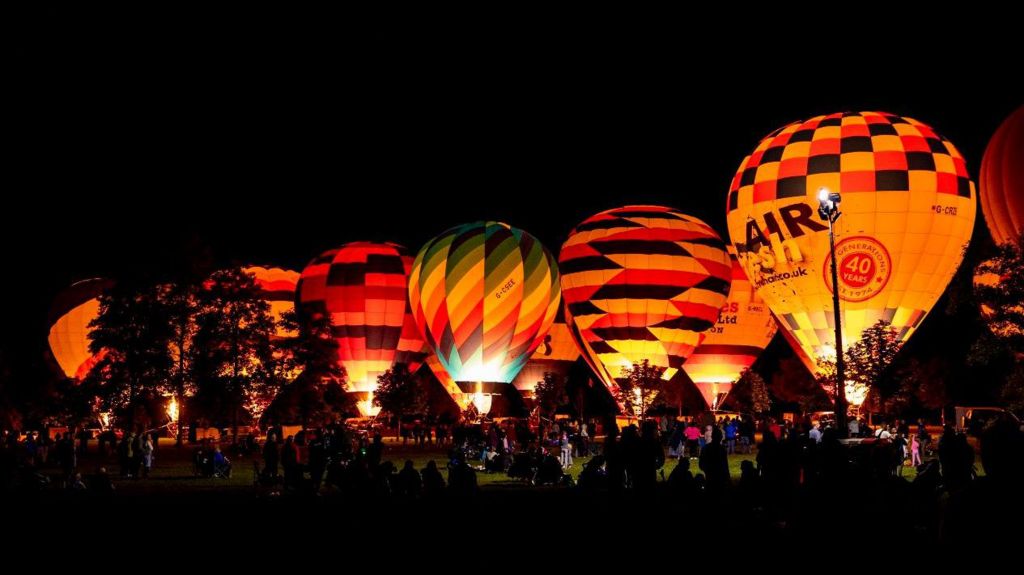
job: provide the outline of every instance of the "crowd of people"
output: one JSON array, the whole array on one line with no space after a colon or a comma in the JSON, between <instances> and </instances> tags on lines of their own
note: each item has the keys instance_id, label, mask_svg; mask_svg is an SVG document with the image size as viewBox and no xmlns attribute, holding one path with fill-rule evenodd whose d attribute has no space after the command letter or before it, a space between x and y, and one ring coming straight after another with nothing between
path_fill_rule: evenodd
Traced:
<instances>
[{"instance_id":1,"label":"crowd of people","mask_svg":"<svg viewBox=\"0 0 1024 575\"><path fill-rule=\"evenodd\" d=\"M1020 501L1019 485L1024 484L1024 429L996 425L980 443L986 476L979 477L974 448L964 434L948 427L934 440L926 425L897 421L873 429L859 421L855 440L842 440L830 424L808 420L795 422L725 418L719 421L651 420L619 430L614 424L566 420L533 426L512 419L496 425L453 424L440 433L434 429L417 434L427 446L433 437L444 455L418 467L410 457L398 468L387 456L399 443L386 444L380 432L359 433L340 425L306 430L298 437L271 430L259 445L252 440L233 445L232 457L252 457L254 486L266 497L328 494L356 500L413 500L471 496L478 493L478 473L497 474L532 485L569 486L583 494L665 497L683 506L724 506L741 516L756 517L767 524L792 526L812 521L806 514L831 496L860 502L885 517L905 513L907 524L937 535L940 528L953 533L978 510L970 501L990 501L995 489L1009 502ZM147 478L158 454L157 441L148 433L126 433L108 456L102 455L91 474L78 469L79 453L72 433L57 433L53 438L6 432L0 445L0 479L4 488L113 494L116 482L106 470L109 459L116 456L119 482ZM194 471L198 477L232 477L232 461L219 444L200 444L194 448ZM912 482L901 478L907 465L917 469ZM733 476L736 465L732 458L740 458L738 478ZM938 509L946 509L942 520L936 520Z\"/></svg>"}]
</instances>

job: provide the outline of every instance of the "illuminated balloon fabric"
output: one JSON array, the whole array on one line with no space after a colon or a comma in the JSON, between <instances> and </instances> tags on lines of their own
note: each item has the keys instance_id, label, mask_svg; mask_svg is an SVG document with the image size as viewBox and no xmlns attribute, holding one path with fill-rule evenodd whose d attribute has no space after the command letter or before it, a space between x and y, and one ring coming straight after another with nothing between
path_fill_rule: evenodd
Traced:
<instances>
[{"instance_id":1,"label":"illuminated balloon fabric","mask_svg":"<svg viewBox=\"0 0 1024 575\"><path fill-rule=\"evenodd\" d=\"M687 360L683 368L702 394L709 408L717 409L743 371L751 366L773 337L777 329L776 321L767 305L755 292L730 248L732 267L731 287L727 302L721 309L716 325L704 332L704 339Z\"/></svg>"},{"instance_id":2,"label":"illuminated balloon fabric","mask_svg":"<svg viewBox=\"0 0 1024 575\"><path fill-rule=\"evenodd\" d=\"M945 289L961 261L971 235L976 209L975 188L968 176L964 160L951 143L917 120L876 112L830 114L791 124L763 139L752 154L743 160L732 182L726 206L729 232L740 262L758 292L803 351L806 363L835 353L828 228L817 216L819 188L825 187L842 195L841 216L836 223L836 251L839 264L843 338L845 348L859 339L864 329L886 319L897 331L900 342L907 340Z\"/></svg>"},{"instance_id":3,"label":"illuminated balloon fabric","mask_svg":"<svg viewBox=\"0 0 1024 575\"><path fill-rule=\"evenodd\" d=\"M728 254L719 235L704 222L670 208L657 206L628 206L603 212L584 221L571 232L560 253L563 296L566 300L567 316L578 330L584 354L590 356L592 366L600 364L596 371L602 380L620 377L623 368L647 359L651 364L666 368L663 378L671 379L700 341L701 333L714 325L720 308L725 304L732 272Z\"/></svg>"},{"instance_id":4,"label":"illuminated balloon fabric","mask_svg":"<svg viewBox=\"0 0 1024 575\"><path fill-rule=\"evenodd\" d=\"M556 321L521 371L512 382L514 387L526 398L533 398L537 383L543 380L545 373L553 373L562 377L567 376L570 368L580 356L580 352L567 325L563 322Z\"/></svg>"},{"instance_id":5,"label":"illuminated balloon fabric","mask_svg":"<svg viewBox=\"0 0 1024 575\"><path fill-rule=\"evenodd\" d=\"M997 244L1009 243L1015 241L1024 229L1024 107L1020 107L1005 120L992 137L985 151L982 162L980 180L980 200L985 219L993 238Z\"/></svg>"},{"instance_id":6,"label":"illuminated balloon fabric","mask_svg":"<svg viewBox=\"0 0 1024 575\"><path fill-rule=\"evenodd\" d=\"M304 316L326 315L326 287L329 268L338 250L332 249L324 252L308 263L301 273L295 291L297 309Z\"/></svg>"},{"instance_id":7,"label":"illuminated balloon fabric","mask_svg":"<svg viewBox=\"0 0 1024 575\"><path fill-rule=\"evenodd\" d=\"M114 284L110 280L90 279L77 282L59 294L52 305L49 314L50 329L48 335L50 350L60 369L67 377L82 379L103 354L92 354L89 350L89 334L92 330L87 325L99 315L99 295Z\"/></svg>"},{"instance_id":8,"label":"illuminated balloon fabric","mask_svg":"<svg viewBox=\"0 0 1024 575\"><path fill-rule=\"evenodd\" d=\"M407 298L407 281L412 259L404 246L389 243L353 242L338 249L329 265L325 290L325 308L331 319L332 332L339 345L339 360L346 370L350 391L359 394L366 400L377 385L377 377L398 363L405 363L412 374L418 369L425 357L425 348L409 310Z\"/></svg>"},{"instance_id":9,"label":"illuminated balloon fabric","mask_svg":"<svg viewBox=\"0 0 1024 575\"><path fill-rule=\"evenodd\" d=\"M617 388L615 379L602 362L595 360L598 356L587 343L584 339L575 321L572 319L571 314L568 310L568 305L563 302L565 311L566 323L568 329L582 357L592 372L614 397L616 388ZM624 411L624 405L620 406Z\"/></svg>"},{"instance_id":10,"label":"illuminated balloon fabric","mask_svg":"<svg viewBox=\"0 0 1024 575\"><path fill-rule=\"evenodd\" d=\"M425 362L452 399L454 400L461 410L465 410L472 401L472 394L468 393L464 393L448 373L437 357L433 352L428 352L425 358Z\"/></svg>"},{"instance_id":11,"label":"illuminated balloon fabric","mask_svg":"<svg viewBox=\"0 0 1024 575\"><path fill-rule=\"evenodd\" d=\"M254 275L258 286L271 307L271 314L275 321L279 321L283 313L294 309L295 303L296 287L300 277L298 272L275 267L271 268L254 266L243 269L243 271ZM290 337L297 334L278 328L276 336L281 337Z\"/></svg>"},{"instance_id":12,"label":"illuminated balloon fabric","mask_svg":"<svg viewBox=\"0 0 1024 575\"><path fill-rule=\"evenodd\" d=\"M546 335L555 317L560 300L558 268L554 258L538 240L526 232L499 222L476 222L452 228L426 243L417 255L409 283L409 297L417 325L447 371L465 391L476 391L474 383L507 384L514 379Z\"/></svg>"}]
</instances>

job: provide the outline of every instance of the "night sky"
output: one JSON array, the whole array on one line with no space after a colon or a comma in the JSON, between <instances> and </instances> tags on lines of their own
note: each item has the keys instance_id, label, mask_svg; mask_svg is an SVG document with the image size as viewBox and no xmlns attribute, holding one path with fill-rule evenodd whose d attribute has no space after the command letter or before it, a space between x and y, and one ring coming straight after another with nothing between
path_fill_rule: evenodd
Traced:
<instances>
[{"instance_id":1,"label":"night sky","mask_svg":"<svg viewBox=\"0 0 1024 575\"><path fill-rule=\"evenodd\" d=\"M880 62L860 66L846 58L835 68L773 64L756 73L757 62L704 62L695 43L666 51L634 46L588 50L587 44L515 35L497 47L480 36L466 41L394 32L364 33L335 38L264 38L262 43L174 33L158 39L38 38L17 49L12 126L14 185L9 185L3 240L8 261L2 296L12 311L1 343L27 378L38 371L45 346L47 308L55 293L77 279L163 272L206 249L218 264L243 263L280 265L298 270L318 252L354 240L393 240L414 249L451 225L478 219L497 219L529 230L556 253L571 227L596 211L631 203L664 203L705 220L725 236L725 195L734 170L762 136L791 121L843 110L882 110L913 117L930 124L960 148L975 179L986 141L1004 117L1024 102L1015 73L992 76L982 69L951 82L946 72L876 74Z\"/></svg>"}]
</instances>

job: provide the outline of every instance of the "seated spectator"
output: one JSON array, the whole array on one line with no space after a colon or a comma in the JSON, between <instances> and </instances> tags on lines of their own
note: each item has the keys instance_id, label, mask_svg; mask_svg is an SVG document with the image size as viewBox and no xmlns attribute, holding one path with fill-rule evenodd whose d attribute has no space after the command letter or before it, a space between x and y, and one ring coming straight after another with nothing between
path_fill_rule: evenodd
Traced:
<instances>
[{"instance_id":1,"label":"seated spectator","mask_svg":"<svg viewBox=\"0 0 1024 575\"><path fill-rule=\"evenodd\" d=\"M216 446L212 459L212 472L210 475L214 477L225 478L231 478L231 461L222 453L220 448Z\"/></svg>"}]
</instances>

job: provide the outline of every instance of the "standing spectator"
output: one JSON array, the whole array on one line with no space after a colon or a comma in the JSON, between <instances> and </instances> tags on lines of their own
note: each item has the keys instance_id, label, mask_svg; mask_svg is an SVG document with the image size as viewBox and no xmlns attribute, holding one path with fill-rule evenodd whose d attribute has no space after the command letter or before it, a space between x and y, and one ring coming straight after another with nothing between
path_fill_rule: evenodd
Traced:
<instances>
[{"instance_id":1,"label":"standing spectator","mask_svg":"<svg viewBox=\"0 0 1024 575\"><path fill-rule=\"evenodd\" d=\"M563 431L560 439L561 457L561 464L564 469L568 469L573 465L572 452L573 447L567 431Z\"/></svg>"},{"instance_id":2,"label":"standing spectator","mask_svg":"<svg viewBox=\"0 0 1024 575\"><path fill-rule=\"evenodd\" d=\"M922 464L921 452L921 443L919 438L919 434L915 433L912 437L910 448L912 465L916 467Z\"/></svg>"},{"instance_id":3,"label":"standing spectator","mask_svg":"<svg viewBox=\"0 0 1024 575\"><path fill-rule=\"evenodd\" d=\"M277 476L278 472L280 455L275 434L272 432L268 434L263 450L263 456L264 462L263 475L268 478L272 478Z\"/></svg>"},{"instance_id":4,"label":"standing spectator","mask_svg":"<svg viewBox=\"0 0 1024 575\"><path fill-rule=\"evenodd\" d=\"M722 491L730 486L730 477L728 463L728 457L725 449L722 445L722 431L716 428L712 432L711 440L702 450L698 465L705 475L708 489Z\"/></svg>"},{"instance_id":5,"label":"standing spectator","mask_svg":"<svg viewBox=\"0 0 1024 575\"><path fill-rule=\"evenodd\" d=\"M686 439L686 445L687 455L691 458L696 458L699 453L699 442L701 434L697 425L691 422L684 430L684 435Z\"/></svg>"},{"instance_id":6,"label":"standing spectator","mask_svg":"<svg viewBox=\"0 0 1024 575\"><path fill-rule=\"evenodd\" d=\"M729 419L726 424L724 429L727 453L730 454L735 454L736 440L738 432L738 427L736 419Z\"/></svg>"},{"instance_id":7,"label":"standing spectator","mask_svg":"<svg viewBox=\"0 0 1024 575\"><path fill-rule=\"evenodd\" d=\"M154 451L154 445L150 434L146 434L143 439L140 451L141 452L142 466L142 476L148 478L152 467Z\"/></svg>"},{"instance_id":8,"label":"standing spectator","mask_svg":"<svg viewBox=\"0 0 1024 575\"><path fill-rule=\"evenodd\" d=\"M299 483L300 474L297 448L294 441L294 436L289 435L286 440L281 452L281 463L284 470L284 479L286 487L297 488Z\"/></svg>"}]
</instances>

